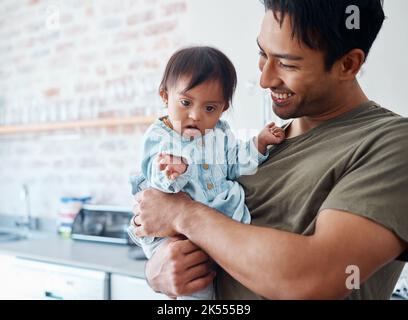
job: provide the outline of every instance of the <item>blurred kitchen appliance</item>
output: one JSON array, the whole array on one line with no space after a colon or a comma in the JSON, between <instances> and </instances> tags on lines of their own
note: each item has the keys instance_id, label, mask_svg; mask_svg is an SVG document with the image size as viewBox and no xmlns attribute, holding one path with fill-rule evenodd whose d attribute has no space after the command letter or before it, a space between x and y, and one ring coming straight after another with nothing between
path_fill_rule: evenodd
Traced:
<instances>
[{"instance_id":1,"label":"blurred kitchen appliance","mask_svg":"<svg viewBox=\"0 0 408 320\"><path fill-rule=\"evenodd\" d=\"M84 205L76 217L73 223L71 237L76 240L83 240L120 244L133 245L127 233L127 228L131 219L133 214L130 208L124 207L97 205Z\"/></svg>"}]
</instances>

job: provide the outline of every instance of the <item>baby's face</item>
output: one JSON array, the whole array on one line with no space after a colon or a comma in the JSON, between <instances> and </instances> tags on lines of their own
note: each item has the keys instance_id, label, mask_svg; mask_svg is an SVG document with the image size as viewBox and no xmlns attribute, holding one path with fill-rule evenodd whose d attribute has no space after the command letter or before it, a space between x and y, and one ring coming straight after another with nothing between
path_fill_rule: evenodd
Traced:
<instances>
[{"instance_id":1,"label":"baby's face","mask_svg":"<svg viewBox=\"0 0 408 320\"><path fill-rule=\"evenodd\" d=\"M185 92L189 78L182 78L171 88L169 88L167 93L162 93L162 98L168 102L168 108L169 118L175 130L182 135L186 137L192 137L205 134L206 130L213 129L220 118L227 104L224 100L222 87L219 81L207 81Z\"/></svg>"}]
</instances>

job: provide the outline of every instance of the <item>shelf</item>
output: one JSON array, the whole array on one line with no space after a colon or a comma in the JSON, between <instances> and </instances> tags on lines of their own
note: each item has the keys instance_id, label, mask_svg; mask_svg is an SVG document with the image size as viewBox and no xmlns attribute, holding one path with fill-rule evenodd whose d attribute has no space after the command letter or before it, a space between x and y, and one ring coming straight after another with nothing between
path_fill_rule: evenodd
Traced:
<instances>
[{"instance_id":1,"label":"shelf","mask_svg":"<svg viewBox=\"0 0 408 320\"><path fill-rule=\"evenodd\" d=\"M108 127L112 127L126 125L134 125L141 124L150 125L157 118L152 116L137 116L139 117L117 118L104 118L92 120L87 120L67 122L46 123L42 124L13 125L5 126L0 126L0 134L26 133L31 132L55 131L59 130L74 129L89 128Z\"/></svg>"}]
</instances>

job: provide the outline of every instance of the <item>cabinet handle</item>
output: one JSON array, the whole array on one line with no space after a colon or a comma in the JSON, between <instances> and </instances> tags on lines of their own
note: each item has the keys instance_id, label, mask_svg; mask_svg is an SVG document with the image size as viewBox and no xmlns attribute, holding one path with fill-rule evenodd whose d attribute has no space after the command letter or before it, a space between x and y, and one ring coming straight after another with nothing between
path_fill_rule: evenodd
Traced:
<instances>
[{"instance_id":1,"label":"cabinet handle","mask_svg":"<svg viewBox=\"0 0 408 320\"><path fill-rule=\"evenodd\" d=\"M62 300L64 299L60 296L56 295L53 293L49 291L45 291L44 293L45 297L58 300Z\"/></svg>"}]
</instances>

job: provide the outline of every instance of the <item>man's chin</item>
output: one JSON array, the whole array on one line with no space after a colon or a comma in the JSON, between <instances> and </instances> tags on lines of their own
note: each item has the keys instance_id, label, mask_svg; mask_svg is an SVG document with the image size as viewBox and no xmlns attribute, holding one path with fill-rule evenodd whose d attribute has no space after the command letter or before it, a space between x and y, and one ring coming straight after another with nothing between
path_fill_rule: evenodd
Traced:
<instances>
[{"instance_id":1,"label":"man's chin","mask_svg":"<svg viewBox=\"0 0 408 320\"><path fill-rule=\"evenodd\" d=\"M293 110L286 109L286 110L281 107L275 106L274 104L273 109L273 111L276 116L283 120L287 120L291 119L295 117L295 112L291 111Z\"/></svg>"}]
</instances>

